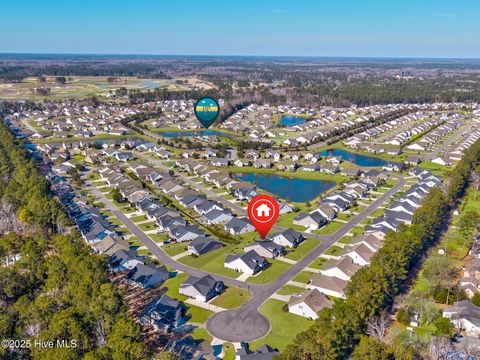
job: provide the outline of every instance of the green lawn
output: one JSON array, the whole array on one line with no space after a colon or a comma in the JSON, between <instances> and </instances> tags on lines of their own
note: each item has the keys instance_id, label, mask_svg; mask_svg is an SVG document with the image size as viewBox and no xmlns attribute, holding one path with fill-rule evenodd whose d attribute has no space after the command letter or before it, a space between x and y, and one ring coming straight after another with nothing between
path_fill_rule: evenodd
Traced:
<instances>
[{"instance_id":1,"label":"green lawn","mask_svg":"<svg viewBox=\"0 0 480 360\"><path fill-rule=\"evenodd\" d=\"M162 248L169 256L174 256L184 252L185 251L186 251L188 244L187 242L183 242L181 243L174 243L163 245Z\"/></svg>"},{"instance_id":2,"label":"green lawn","mask_svg":"<svg viewBox=\"0 0 480 360\"><path fill-rule=\"evenodd\" d=\"M210 316L215 312L206 309L195 306L190 304L186 304L189 308L186 316L191 315L190 322L199 323L205 323Z\"/></svg>"},{"instance_id":3,"label":"green lawn","mask_svg":"<svg viewBox=\"0 0 480 360\"><path fill-rule=\"evenodd\" d=\"M154 241L158 243L162 242L168 239L168 234L165 232L157 234L149 234L148 236Z\"/></svg>"},{"instance_id":4,"label":"green lawn","mask_svg":"<svg viewBox=\"0 0 480 360\"><path fill-rule=\"evenodd\" d=\"M179 294L178 290L182 283L185 282L188 277L188 274L184 273L179 273L174 277L167 279L162 285L162 287L167 287L167 289L166 293L169 297L174 298L181 301L185 301L187 298L186 296Z\"/></svg>"},{"instance_id":5,"label":"green lawn","mask_svg":"<svg viewBox=\"0 0 480 360\"><path fill-rule=\"evenodd\" d=\"M325 226L320 229L316 230L313 231L313 233L321 235L325 235L332 234L339 230L343 225L346 225L344 223L333 221L331 221Z\"/></svg>"},{"instance_id":6,"label":"green lawn","mask_svg":"<svg viewBox=\"0 0 480 360\"><path fill-rule=\"evenodd\" d=\"M141 255L146 256L153 257L153 254L149 251L151 250L145 249L141 249L137 250L138 254Z\"/></svg>"},{"instance_id":7,"label":"green lawn","mask_svg":"<svg viewBox=\"0 0 480 360\"><path fill-rule=\"evenodd\" d=\"M364 228L360 226L357 226L353 228L350 232L353 234L363 234L364 232Z\"/></svg>"},{"instance_id":8,"label":"green lawn","mask_svg":"<svg viewBox=\"0 0 480 360\"><path fill-rule=\"evenodd\" d=\"M144 223L137 226L142 230L145 231L153 230L157 228L157 226L155 222L147 222L149 223Z\"/></svg>"},{"instance_id":9,"label":"green lawn","mask_svg":"<svg viewBox=\"0 0 480 360\"><path fill-rule=\"evenodd\" d=\"M351 213L340 213L338 214L337 214L336 218L341 220L345 220L347 221L352 219L355 215Z\"/></svg>"},{"instance_id":10,"label":"green lawn","mask_svg":"<svg viewBox=\"0 0 480 360\"><path fill-rule=\"evenodd\" d=\"M144 215L139 215L137 216L131 217L130 220L135 223L138 222L144 221L149 219Z\"/></svg>"},{"instance_id":11,"label":"green lawn","mask_svg":"<svg viewBox=\"0 0 480 360\"><path fill-rule=\"evenodd\" d=\"M193 332L191 335L196 340L205 340L209 342L210 342L214 339L213 338L208 332L205 328L197 327Z\"/></svg>"},{"instance_id":12,"label":"green lawn","mask_svg":"<svg viewBox=\"0 0 480 360\"><path fill-rule=\"evenodd\" d=\"M293 282L294 281L307 284L311 279L312 273L308 271L303 271L301 272L293 278Z\"/></svg>"},{"instance_id":13,"label":"green lawn","mask_svg":"<svg viewBox=\"0 0 480 360\"><path fill-rule=\"evenodd\" d=\"M352 237L348 236L345 236L341 238L338 241L338 243L345 244L350 244L352 240Z\"/></svg>"},{"instance_id":14,"label":"green lawn","mask_svg":"<svg viewBox=\"0 0 480 360\"><path fill-rule=\"evenodd\" d=\"M229 309L237 308L245 303L250 299L252 294L247 290L231 286L230 285L223 293L212 300L210 304L224 308Z\"/></svg>"},{"instance_id":15,"label":"green lawn","mask_svg":"<svg viewBox=\"0 0 480 360\"><path fill-rule=\"evenodd\" d=\"M296 248L294 249L289 249L288 253L285 257L292 260L299 260L302 258L318 245L319 245L319 241L311 238L308 238Z\"/></svg>"},{"instance_id":16,"label":"green lawn","mask_svg":"<svg viewBox=\"0 0 480 360\"><path fill-rule=\"evenodd\" d=\"M223 360L235 360L235 349L232 343L224 343L223 346L224 351L224 355Z\"/></svg>"},{"instance_id":17,"label":"green lawn","mask_svg":"<svg viewBox=\"0 0 480 360\"><path fill-rule=\"evenodd\" d=\"M250 343L250 346L252 350L256 349L265 344L267 344L282 351L288 344L290 344L297 334L309 328L314 322L305 318L286 312L282 309L285 304L284 302L274 299L270 299L261 306L259 310L263 314L268 318L271 324L271 330L265 337Z\"/></svg>"},{"instance_id":18,"label":"green lawn","mask_svg":"<svg viewBox=\"0 0 480 360\"><path fill-rule=\"evenodd\" d=\"M251 276L246 280L249 282L259 284L263 284L268 283L274 280L283 273L289 269L291 265L281 261L273 259L268 259L270 266L266 269L261 272L257 275Z\"/></svg>"},{"instance_id":19,"label":"green lawn","mask_svg":"<svg viewBox=\"0 0 480 360\"><path fill-rule=\"evenodd\" d=\"M130 237L128 240L130 244L130 246L143 246L143 245L137 237Z\"/></svg>"},{"instance_id":20,"label":"green lawn","mask_svg":"<svg viewBox=\"0 0 480 360\"><path fill-rule=\"evenodd\" d=\"M332 245L325 251L325 255L338 256L339 252L342 251L342 248L335 245Z\"/></svg>"},{"instance_id":21,"label":"green lawn","mask_svg":"<svg viewBox=\"0 0 480 360\"><path fill-rule=\"evenodd\" d=\"M276 292L278 293L276 294L283 295L289 295L297 293L303 293L307 290L306 289L299 287L290 285L286 285Z\"/></svg>"},{"instance_id":22,"label":"green lawn","mask_svg":"<svg viewBox=\"0 0 480 360\"><path fill-rule=\"evenodd\" d=\"M241 275L241 274L231 269L224 268L224 261L227 255L225 248L221 248L200 256L199 257L189 256L183 257L177 260L186 265L197 268L214 273L227 276L232 278L236 278Z\"/></svg>"},{"instance_id":23,"label":"green lawn","mask_svg":"<svg viewBox=\"0 0 480 360\"><path fill-rule=\"evenodd\" d=\"M296 212L292 212L286 214L280 215L276 223L276 225L284 228L291 228L298 231L304 231L306 228L302 226L296 225L293 224L293 219L300 213Z\"/></svg>"},{"instance_id":24,"label":"green lawn","mask_svg":"<svg viewBox=\"0 0 480 360\"><path fill-rule=\"evenodd\" d=\"M325 258L320 257L316 259L311 263L307 266L313 269L323 270L323 264L328 260ZM309 279L310 281L310 278Z\"/></svg>"}]
</instances>

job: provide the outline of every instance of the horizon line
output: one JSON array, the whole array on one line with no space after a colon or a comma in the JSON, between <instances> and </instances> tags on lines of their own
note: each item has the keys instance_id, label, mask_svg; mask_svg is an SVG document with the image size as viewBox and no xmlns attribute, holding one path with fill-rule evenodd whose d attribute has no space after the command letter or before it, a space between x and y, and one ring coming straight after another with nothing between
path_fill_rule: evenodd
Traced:
<instances>
[{"instance_id":1,"label":"horizon line","mask_svg":"<svg viewBox=\"0 0 480 360\"><path fill-rule=\"evenodd\" d=\"M355 55L266 55L225 54L161 54L157 53L153 54L143 53L101 53L52 52L22 52L0 51L0 56L5 55L31 55L58 56L62 55L75 56L139 56L170 57L230 57L247 58L251 57L264 58L308 58L341 59L386 59L437 60L480 60L480 57L472 57L428 56L409 56L401 55L377 56Z\"/></svg>"}]
</instances>

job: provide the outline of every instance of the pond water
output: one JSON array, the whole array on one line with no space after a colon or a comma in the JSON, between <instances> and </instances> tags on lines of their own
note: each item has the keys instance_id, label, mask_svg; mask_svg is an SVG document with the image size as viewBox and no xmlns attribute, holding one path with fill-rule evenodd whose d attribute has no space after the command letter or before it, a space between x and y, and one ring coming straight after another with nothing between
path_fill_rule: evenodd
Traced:
<instances>
[{"instance_id":1,"label":"pond water","mask_svg":"<svg viewBox=\"0 0 480 360\"><path fill-rule=\"evenodd\" d=\"M237 179L250 182L254 184L259 188L269 192L273 195L277 195L281 198L295 202L303 202L310 201L314 199L324 192L332 188L337 184L333 181L315 180L296 178L289 178L270 174L252 173L238 173L234 175Z\"/></svg>"},{"instance_id":2,"label":"pond water","mask_svg":"<svg viewBox=\"0 0 480 360\"><path fill-rule=\"evenodd\" d=\"M229 134L214 130L203 130L199 131L174 131L170 132L164 131L159 131L158 134L165 137L206 137L211 136L230 137L234 137L234 135Z\"/></svg>"},{"instance_id":3,"label":"pond water","mask_svg":"<svg viewBox=\"0 0 480 360\"><path fill-rule=\"evenodd\" d=\"M306 121L304 117L294 116L282 116L279 122L280 125L289 126L293 126L302 124Z\"/></svg>"},{"instance_id":4,"label":"pond water","mask_svg":"<svg viewBox=\"0 0 480 360\"><path fill-rule=\"evenodd\" d=\"M329 156L327 155L341 156L343 160L351 162L359 166L366 167L379 167L383 166L386 162L382 159L365 155L357 154L345 150L339 149L331 149L320 152L320 156Z\"/></svg>"}]
</instances>

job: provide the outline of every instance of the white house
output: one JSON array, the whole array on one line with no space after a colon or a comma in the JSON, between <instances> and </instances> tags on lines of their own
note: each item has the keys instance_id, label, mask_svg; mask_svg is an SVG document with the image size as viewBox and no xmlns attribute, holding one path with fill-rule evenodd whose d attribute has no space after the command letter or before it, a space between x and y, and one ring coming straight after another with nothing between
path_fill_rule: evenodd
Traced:
<instances>
[{"instance_id":1,"label":"white house","mask_svg":"<svg viewBox=\"0 0 480 360\"><path fill-rule=\"evenodd\" d=\"M326 296L316 289L312 289L302 295L292 295L288 303L288 308L289 312L294 314L308 318L313 320L318 319L318 312L324 308L332 306L333 302L326 297Z\"/></svg>"}]
</instances>

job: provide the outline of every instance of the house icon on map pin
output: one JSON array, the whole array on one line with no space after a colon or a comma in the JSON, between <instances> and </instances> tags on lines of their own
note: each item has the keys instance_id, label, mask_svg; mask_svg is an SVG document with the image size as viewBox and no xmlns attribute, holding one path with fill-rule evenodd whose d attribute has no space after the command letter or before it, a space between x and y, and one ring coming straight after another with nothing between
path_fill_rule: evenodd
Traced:
<instances>
[{"instance_id":1,"label":"house icon on map pin","mask_svg":"<svg viewBox=\"0 0 480 360\"><path fill-rule=\"evenodd\" d=\"M260 205L255 209L257 216L262 217L269 217L270 215L271 210L269 206L264 203Z\"/></svg>"}]
</instances>

